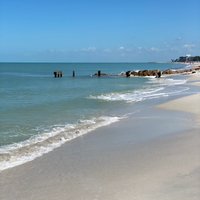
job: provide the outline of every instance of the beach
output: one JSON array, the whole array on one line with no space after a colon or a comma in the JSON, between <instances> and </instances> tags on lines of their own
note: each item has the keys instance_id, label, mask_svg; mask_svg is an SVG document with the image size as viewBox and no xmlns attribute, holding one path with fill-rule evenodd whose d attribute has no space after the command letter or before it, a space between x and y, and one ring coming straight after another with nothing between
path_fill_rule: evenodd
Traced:
<instances>
[{"instance_id":1,"label":"beach","mask_svg":"<svg viewBox=\"0 0 200 200\"><path fill-rule=\"evenodd\" d=\"M2 0L0 4L0 147L0 200L200 200L200 54L200 39L199 14L200 0L182 1L85 1L81 0L67 1L37 1L33 0L25 1L10 1Z\"/></svg>"},{"instance_id":2,"label":"beach","mask_svg":"<svg viewBox=\"0 0 200 200\"><path fill-rule=\"evenodd\" d=\"M158 105L149 106L146 110L130 117L121 120L108 126L101 127L87 134L70 141L55 150L32 161L16 167L4 170L0 174L0 200L23 200L35 199L39 200L48 199L68 199L99 200L103 199L114 200L157 200L175 200L179 199L186 200L198 200L200 197L200 148L199 127L200 112L199 108L200 97L199 93L192 95L182 97L178 96L172 100L163 103ZM192 84L198 87L200 80L198 74L190 75L188 84Z\"/></svg>"}]
</instances>

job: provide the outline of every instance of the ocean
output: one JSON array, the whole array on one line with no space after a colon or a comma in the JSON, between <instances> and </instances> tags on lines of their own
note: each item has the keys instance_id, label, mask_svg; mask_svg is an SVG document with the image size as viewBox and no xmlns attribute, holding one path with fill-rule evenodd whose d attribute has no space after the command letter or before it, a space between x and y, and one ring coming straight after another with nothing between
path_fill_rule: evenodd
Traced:
<instances>
[{"instance_id":1,"label":"ocean","mask_svg":"<svg viewBox=\"0 0 200 200\"><path fill-rule=\"evenodd\" d=\"M0 63L0 171L32 160L49 152L67 142L94 130L99 127L105 126L118 121L127 116L127 111L131 108L133 111L139 103L148 103L149 100L164 98L182 93L187 92L188 88L183 85L186 81L186 76L175 76L158 79L154 77L140 77L128 78L116 76L123 72L130 70L155 69L174 69L186 67L180 64L170 63ZM112 75L108 77L99 77L91 76L98 71ZM63 72L63 78L54 78L53 72L59 70ZM74 69L76 77L71 77Z\"/></svg>"}]
</instances>

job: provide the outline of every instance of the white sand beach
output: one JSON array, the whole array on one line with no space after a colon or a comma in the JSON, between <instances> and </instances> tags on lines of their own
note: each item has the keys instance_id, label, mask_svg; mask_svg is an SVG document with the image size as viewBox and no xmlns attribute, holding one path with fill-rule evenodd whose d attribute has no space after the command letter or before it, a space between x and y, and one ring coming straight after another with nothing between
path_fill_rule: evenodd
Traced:
<instances>
[{"instance_id":1,"label":"white sand beach","mask_svg":"<svg viewBox=\"0 0 200 200\"><path fill-rule=\"evenodd\" d=\"M0 200L200 200L200 0L181 1L143 0L127 0L121 1L85 0L0 0Z\"/></svg>"},{"instance_id":2,"label":"white sand beach","mask_svg":"<svg viewBox=\"0 0 200 200\"><path fill-rule=\"evenodd\" d=\"M194 95L183 97L184 98L174 100L163 104L158 106L159 108L166 109L181 111L185 112L189 112L195 114L198 121L200 122L200 93ZM200 84L198 83L199 84L194 84L196 85Z\"/></svg>"},{"instance_id":3,"label":"white sand beach","mask_svg":"<svg viewBox=\"0 0 200 200\"><path fill-rule=\"evenodd\" d=\"M191 85L200 86L200 71L197 71L196 73L190 76L189 81Z\"/></svg>"}]
</instances>

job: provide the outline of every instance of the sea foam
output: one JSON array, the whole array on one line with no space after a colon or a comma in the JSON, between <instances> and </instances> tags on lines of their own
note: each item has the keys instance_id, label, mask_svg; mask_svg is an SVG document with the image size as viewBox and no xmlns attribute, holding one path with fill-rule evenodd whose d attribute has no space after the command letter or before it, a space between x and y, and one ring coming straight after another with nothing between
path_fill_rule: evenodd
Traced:
<instances>
[{"instance_id":1,"label":"sea foam","mask_svg":"<svg viewBox=\"0 0 200 200\"><path fill-rule=\"evenodd\" d=\"M137 102L142 101L147 99L160 98L158 97L168 95L163 92L160 92L164 90L164 87L157 87L159 88L149 89L137 90L128 92L118 93L119 92L113 93L103 94L95 96L90 95L88 98L92 99L108 101L125 101L128 103Z\"/></svg>"},{"instance_id":2,"label":"sea foam","mask_svg":"<svg viewBox=\"0 0 200 200\"><path fill-rule=\"evenodd\" d=\"M85 120L81 120L75 124L60 125L56 125L48 129L44 129L42 133L22 142L4 146L0 148L0 171L17 166L30 161L34 160L34 159L43 155L59 147L63 144L78 137L86 134L100 127L106 126L113 123L118 121L124 117L119 117L101 116L101 117Z\"/></svg>"},{"instance_id":3,"label":"sea foam","mask_svg":"<svg viewBox=\"0 0 200 200\"><path fill-rule=\"evenodd\" d=\"M124 92L107 93L94 96L95 95L91 95L87 98L91 99L105 101L125 101L126 103L130 103L143 101L158 98L167 97L173 95L179 94L188 90L189 90L189 87L182 87L182 86L174 88L170 86L179 85L181 85L187 82L184 80L180 80L168 79L160 80L151 79L150 77L149 82L154 83L156 84L154 85L158 85L161 87L153 86L152 87L152 88L141 89L132 91Z\"/></svg>"},{"instance_id":4,"label":"sea foam","mask_svg":"<svg viewBox=\"0 0 200 200\"><path fill-rule=\"evenodd\" d=\"M149 83L153 83L158 84L161 86L167 86L182 85L184 84L188 81L186 80L177 79L169 78L162 78L158 79L154 78L150 78L149 81Z\"/></svg>"}]
</instances>

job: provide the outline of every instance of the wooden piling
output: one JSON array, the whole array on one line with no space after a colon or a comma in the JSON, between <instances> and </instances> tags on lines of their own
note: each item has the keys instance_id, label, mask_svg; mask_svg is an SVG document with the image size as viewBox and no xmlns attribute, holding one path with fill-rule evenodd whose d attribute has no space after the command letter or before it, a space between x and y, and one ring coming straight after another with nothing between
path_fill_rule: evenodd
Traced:
<instances>
[{"instance_id":1,"label":"wooden piling","mask_svg":"<svg viewBox=\"0 0 200 200\"><path fill-rule=\"evenodd\" d=\"M102 76L101 75L101 71L99 69L98 73L98 77Z\"/></svg>"},{"instance_id":2,"label":"wooden piling","mask_svg":"<svg viewBox=\"0 0 200 200\"><path fill-rule=\"evenodd\" d=\"M75 77L75 71L73 70L72 76Z\"/></svg>"},{"instance_id":3,"label":"wooden piling","mask_svg":"<svg viewBox=\"0 0 200 200\"><path fill-rule=\"evenodd\" d=\"M63 77L63 75L62 71L54 71L54 73L53 73L55 78L59 78Z\"/></svg>"}]
</instances>

